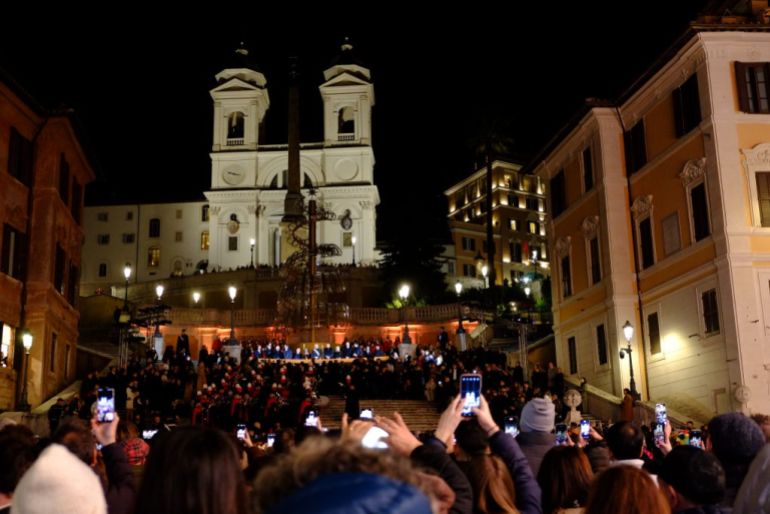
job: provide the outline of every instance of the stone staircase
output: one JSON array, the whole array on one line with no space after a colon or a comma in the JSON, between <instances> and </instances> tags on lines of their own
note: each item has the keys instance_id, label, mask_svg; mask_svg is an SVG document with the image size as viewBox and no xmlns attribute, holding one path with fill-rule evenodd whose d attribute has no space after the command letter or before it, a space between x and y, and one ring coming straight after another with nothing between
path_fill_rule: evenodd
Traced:
<instances>
[{"instance_id":1,"label":"stone staircase","mask_svg":"<svg viewBox=\"0 0 770 514\"><path fill-rule=\"evenodd\" d=\"M440 414L433 403L423 400L391 400L375 399L369 400L363 399L359 402L361 408L373 408L375 415L382 415L391 416L393 412L398 412L403 418L408 427L414 432L435 430ZM319 413L325 428L335 429L340 427L340 421L344 411L345 401L343 396L329 396L329 403L319 408Z\"/></svg>"}]
</instances>

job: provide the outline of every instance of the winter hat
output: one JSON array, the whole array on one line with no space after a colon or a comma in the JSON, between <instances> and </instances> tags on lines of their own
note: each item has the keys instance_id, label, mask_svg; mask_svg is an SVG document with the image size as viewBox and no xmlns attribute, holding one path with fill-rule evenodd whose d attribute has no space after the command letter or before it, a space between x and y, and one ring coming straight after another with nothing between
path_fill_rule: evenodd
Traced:
<instances>
[{"instance_id":1,"label":"winter hat","mask_svg":"<svg viewBox=\"0 0 770 514\"><path fill-rule=\"evenodd\" d=\"M14 514L53 514L57 513L80 514L106 514L107 510L102 486L96 474L85 464L63 446L58 444L51 444L24 475L16 488L11 509Z\"/></svg>"},{"instance_id":2,"label":"winter hat","mask_svg":"<svg viewBox=\"0 0 770 514\"><path fill-rule=\"evenodd\" d=\"M522 410L520 422L520 428L522 432L550 432L554 429L555 409L553 402L543 398L534 398L525 404Z\"/></svg>"},{"instance_id":3,"label":"winter hat","mask_svg":"<svg viewBox=\"0 0 770 514\"><path fill-rule=\"evenodd\" d=\"M714 417L709 423L708 428L713 452L722 463L749 463L762 448L766 442L762 430L753 420L738 412L731 412Z\"/></svg>"},{"instance_id":4,"label":"winter hat","mask_svg":"<svg viewBox=\"0 0 770 514\"><path fill-rule=\"evenodd\" d=\"M670 485L680 494L692 502L699 505L709 505L716 504L722 501L725 495L725 472L716 456L694 446L682 445L674 448L665 458L658 474L660 478Z\"/></svg>"}]
</instances>

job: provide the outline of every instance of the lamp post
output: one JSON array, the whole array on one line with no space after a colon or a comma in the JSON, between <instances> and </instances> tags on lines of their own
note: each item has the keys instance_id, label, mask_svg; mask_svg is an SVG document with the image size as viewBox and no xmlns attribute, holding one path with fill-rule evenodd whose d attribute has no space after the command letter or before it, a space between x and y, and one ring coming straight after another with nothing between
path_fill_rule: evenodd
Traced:
<instances>
[{"instance_id":1,"label":"lamp post","mask_svg":"<svg viewBox=\"0 0 770 514\"><path fill-rule=\"evenodd\" d=\"M485 263L481 268L481 272L483 277L484 283L484 287L487 288L489 287L488 278L489 268Z\"/></svg>"},{"instance_id":2,"label":"lamp post","mask_svg":"<svg viewBox=\"0 0 770 514\"><path fill-rule=\"evenodd\" d=\"M403 343L406 344L411 344L411 340L409 334L408 323L406 315L406 305L408 298L410 294L410 286L407 284L403 284L400 288L398 292L399 296L402 300L402 305L404 322L405 326L404 330Z\"/></svg>"},{"instance_id":3,"label":"lamp post","mask_svg":"<svg viewBox=\"0 0 770 514\"><path fill-rule=\"evenodd\" d=\"M197 291L194 291L192 294L192 298L195 306L197 307L201 298L201 294Z\"/></svg>"},{"instance_id":4,"label":"lamp post","mask_svg":"<svg viewBox=\"0 0 770 514\"><path fill-rule=\"evenodd\" d=\"M228 286L228 294L230 298L231 302L230 331L230 344L232 344L236 341L235 337L234 324L234 304L237 293L237 288L234 286Z\"/></svg>"},{"instance_id":5,"label":"lamp post","mask_svg":"<svg viewBox=\"0 0 770 514\"><path fill-rule=\"evenodd\" d=\"M357 239L356 236L352 236L351 240L352 244L352 264L354 268L356 266L355 251Z\"/></svg>"},{"instance_id":6,"label":"lamp post","mask_svg":"<svg viewBox=\"0 0 770 514\"><path fill-rule=\"evenodd\" d=\"M458 327L456 331L457 338L459 345L461 351L465 351L467 346L467 335L462 323L462 307L461 303L460 298L463 288L462 283L458 280L455 284L455 290L457 295L458 305Z\"/></svg>"},{"instance_id":7,"label":"lamp post","mask_svg":"<svg viewBox=\"0 0 770 514\"><path fill-rule=\"evenodd\" d=\"M25 355L24 378L22 385L21 399L20 402L19 409L23 411L30 411L30 406L28 402L28 372L29 368L30 352L33 342L33 337L29 329L22 332L22 343L25 350Z\"/></svg>"},{"instance_id":8,"label":"lamp post","mask_svg":"<svg viewBox=\"0 0 770 514\"><path fill-rule=\"evenodd\" d=\"M124 311L127 307L127 301L129 282L130 277L132 273L132 269L129 263L123 268L123 272L125 279L125 283L124 306Z\"/></svg>"},{"instance_id":9,"label":"lamp post","mask_svg":"<svg viewBox=\"0 0 770 514\"><path fill-rule=\"evenodd\" d=\"M124 367L127 363L128 355L128 326L130 321L130 317L127 302L129 284L129 280L132 273L131 265L127 263L123 270L125 281L125 286L124 303L118 320L119 324L119 365Z\"/></svg>"},{"instance_id":10,"label":"lamp post","mask_svg":"<svg viewBox=\"0 0 770 514\"><path fill-rule=\"evenodd\" d=\"M623 326L623 333L627 343L627 347L620 350L620 359L624 358L627 352L629 359L630 385L630 392L634 400L640 400L640 395L636 389L632 360L632 356L631 339L633 338L634 330L633 325L627 320Z\"/></svg>"},{"instance_id":11,"label":"lamp post","mask_svg":"<svg viewBox=\"0 0 770 514\"><path fill-rule=\"evenodd\" d=\"M250 238L250 246L251 258L250 256L251 267L254 268L254 251L256 242L255 238Z\"/></svg>"}]
</instances>

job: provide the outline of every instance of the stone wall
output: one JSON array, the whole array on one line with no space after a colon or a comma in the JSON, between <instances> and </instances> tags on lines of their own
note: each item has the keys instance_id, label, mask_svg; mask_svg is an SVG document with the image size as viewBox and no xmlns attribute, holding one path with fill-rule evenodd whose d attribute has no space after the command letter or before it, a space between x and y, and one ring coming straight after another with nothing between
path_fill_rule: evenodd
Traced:
<instances>
[{"instance_id":1,"label":"stone wall","mask_svg":"<svg viewBox=\"0 0 770 514\"><path fill-rule=\"evenodd\" d=\"M11 410L13 409L15 402L16 372L10 368L0 368L0 411Z\"/></svg>"}]
</instances>

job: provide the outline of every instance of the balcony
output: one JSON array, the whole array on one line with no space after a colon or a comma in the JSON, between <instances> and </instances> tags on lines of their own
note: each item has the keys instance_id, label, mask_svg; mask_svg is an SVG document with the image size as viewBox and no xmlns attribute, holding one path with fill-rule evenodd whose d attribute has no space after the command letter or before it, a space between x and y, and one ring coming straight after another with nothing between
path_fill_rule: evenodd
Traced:
<instances>
[{"instance_id":1,"label":"balcony","mask_svg":"<svg viewBox=\"0 0 770 514\"><path fill-rule=\"evenodd\" d=\"M338 134L338 141L354 141L355 139L355 134Z\"/></svg>"},{"instance_id":2,"label":"balcony","mask_svg":"<svg viewBox=\"0 0 770 514\"><path fill-rule=\"evenodd\" d=\"M242 138L228 138L226 142L227 146L243 146L244 144L244 139Z\"/></svg>"}]
</instances>

